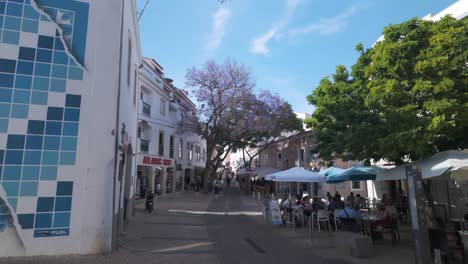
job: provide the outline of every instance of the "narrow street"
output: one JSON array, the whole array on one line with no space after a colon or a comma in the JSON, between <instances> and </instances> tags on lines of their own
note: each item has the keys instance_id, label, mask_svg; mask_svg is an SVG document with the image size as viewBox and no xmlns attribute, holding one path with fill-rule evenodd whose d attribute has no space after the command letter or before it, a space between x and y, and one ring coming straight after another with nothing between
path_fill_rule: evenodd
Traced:
<instances>
[{"instance_id":1,"label":"narrow street","mask_svg":"<svg viewBox=\"0 0 468 264\"><path fill-rule=\"evenodd\" d=\"M222 199L215 199L210 195L200 195L198 202L191 191L162 198L158 202L156 211L151 214L143 213L141 209L137 211L136 216L128 228L125 236L121 241L119 250L109 255L99 255L5 259L1 263L17 264L40 263L137 263L301 263L305 262L315 264L326 263L330 264L349 263L333 258L337 256L317 256L309 243L299 243L283 236L279 231L279 227L273 227L263 223L263 216L259 215L261 208L258 202L249 197L241 196L237 188L230 188Z\"/></svg>"}]
</instances>

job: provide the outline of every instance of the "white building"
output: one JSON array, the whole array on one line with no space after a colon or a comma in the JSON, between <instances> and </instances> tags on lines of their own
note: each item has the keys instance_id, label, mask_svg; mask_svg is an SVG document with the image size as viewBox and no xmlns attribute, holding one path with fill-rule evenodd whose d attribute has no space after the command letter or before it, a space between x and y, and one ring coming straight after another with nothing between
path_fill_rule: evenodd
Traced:
<instances>
[{"instance_id":1,"label":"white building","mask_svg":"<svg viewBox=\"0 0 468 264\"><path fill-rule=\"evenodd\" d=\"M138 90L137 70L140 63L140 46L135 1L47 0L32 0L28 1L0 1L0 13L2 20L0 29L0 256L81 254L107 252L112 249L122 225L124 202L131 199L135 163L132 151L136 143L136 110Z\"/></svg>"},{"instance_id":2,"label":"white building","mask_svg":"<svg viewBox=\"0 0 468 264\"><path fill-rule=\"evenodd\" d=\"M184 91L178 89L172 85L172 80L164 77L163 69L154 59L144 58L142 67L140 71L140 78L141 90L139 99L138 128L139 133L137 159L138 187L136 191L141 199L148 191L155 192L161 195L181 191L189 186L195 174L200 175L205 163L206 144L199 136L189 133L184 133L178 129L178 125L187 116L195 113L196 108Z\"/></svg>"},{"instance_id":3,"label":"white building","mask_svg":"<svg viewBox=\"0 0 468 264\"><path fill-rule=\"evenodd\" d=\"M304 112L295 112L295 113L297 117L298 118L302 120L303 126L304 131L310 131L310 129L304 122L306 118L310 118L312 115Z\"/></svg>"}]
</instances>

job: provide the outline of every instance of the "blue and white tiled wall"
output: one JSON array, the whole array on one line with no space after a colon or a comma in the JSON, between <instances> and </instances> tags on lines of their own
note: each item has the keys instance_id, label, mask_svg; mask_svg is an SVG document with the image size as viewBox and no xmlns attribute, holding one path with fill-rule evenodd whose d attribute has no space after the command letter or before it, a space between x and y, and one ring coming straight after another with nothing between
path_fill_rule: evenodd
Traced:
<instances>
[{"instance_id":1,"label":"blue and white tiled wall","mask_svg":"<svg viewBox=\"0 0 468 264\"><path fill-rule=\"evenodd\" d=\"M0 184L5 192L6 197L1 197L8 203L9 207L0 199L0 233L4 225L11 224L12 214L17 217L21 230L33 230L33 237L69 235L74 179L80 175L60 175L60 166L75 166L80 117L81 91L69 92L68 86L70 82L80 82L83 78L83 69L89 4L72 0L0 0Z\"/></svg>"}]
</instances>

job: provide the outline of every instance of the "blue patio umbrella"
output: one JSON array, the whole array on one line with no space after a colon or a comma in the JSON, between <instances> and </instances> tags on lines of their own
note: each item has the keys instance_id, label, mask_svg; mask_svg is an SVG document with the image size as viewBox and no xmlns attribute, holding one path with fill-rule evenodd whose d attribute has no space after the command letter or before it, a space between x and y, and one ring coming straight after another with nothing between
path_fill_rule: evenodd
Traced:
<instances>
[{"instance_id":1,"label":"blue patio umbrella","mask_svg":"<svg viewBox=\"0 0 468 264\"><path fill-rule=\"evenodd\" d=\"M324 170L319 172L319 174L327 177L334 174L339 173L343 171L344 171L344 169L338 168L334 166L333 166L331 167L330 167Z\"/></svg>"},{"instance_id":2,"label":"blue patio umbrella","mask_svg":"<svg viewBox=\"0 0 468 264\"><path fill-rule=\"evenodd\" d=\"M331 175L327 177L327 183L339 183L347 181L358 181L371 180L375 180L378 172L385 169L375 166L355 166L340 172Z\"/></svg>"}]
</instances>

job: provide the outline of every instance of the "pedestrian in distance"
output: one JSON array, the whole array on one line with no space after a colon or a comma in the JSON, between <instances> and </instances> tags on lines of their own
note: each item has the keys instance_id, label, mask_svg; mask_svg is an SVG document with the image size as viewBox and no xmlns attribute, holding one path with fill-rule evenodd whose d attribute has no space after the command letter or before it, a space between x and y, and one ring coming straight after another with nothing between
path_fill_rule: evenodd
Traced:
<instances>
[{"instance_id":1,"label":"pedestrian in distance","mask_svg":"<svg viewBox=\"0 0 468 264\"><path fill-rule=\"evenodd\" d=\"M152 213L152 212L154 208L154 195L150 190L147 194L146 198L145 207L145 212Z\"/></svg>"},{"instance_id":2,"label":"pedestrian in distance","mask_svg":"<svg viewBox=\"0 0 468 264\"><path fill-rule=\"evenodd\" d=\"M197 201L199 200L199 196L200 186L198 182L195 182L194 186L195 196L195 200Z\"/></svg>"},{"instance_id":3,"label":"pedestrian in distance","mask_svg":"<svg viewBox=\"0 0 468 264\"><path fill-rule=\"evenodd\" d=\"M218 199L218 197L220 190L220 185L218 180L215 180L214 187L215 200L216 199Z\"/></svg>"},{"instance_id":4,"label":"pedestrian in distance","mask_svg":"<svg viewBox=\"0 0 468 264\"><path fill-rule=\"evenodd\" d=\"M227 188L231 187L230 186L231 178L228 176L226 180Z\"/></svg>"}]
</instances>

